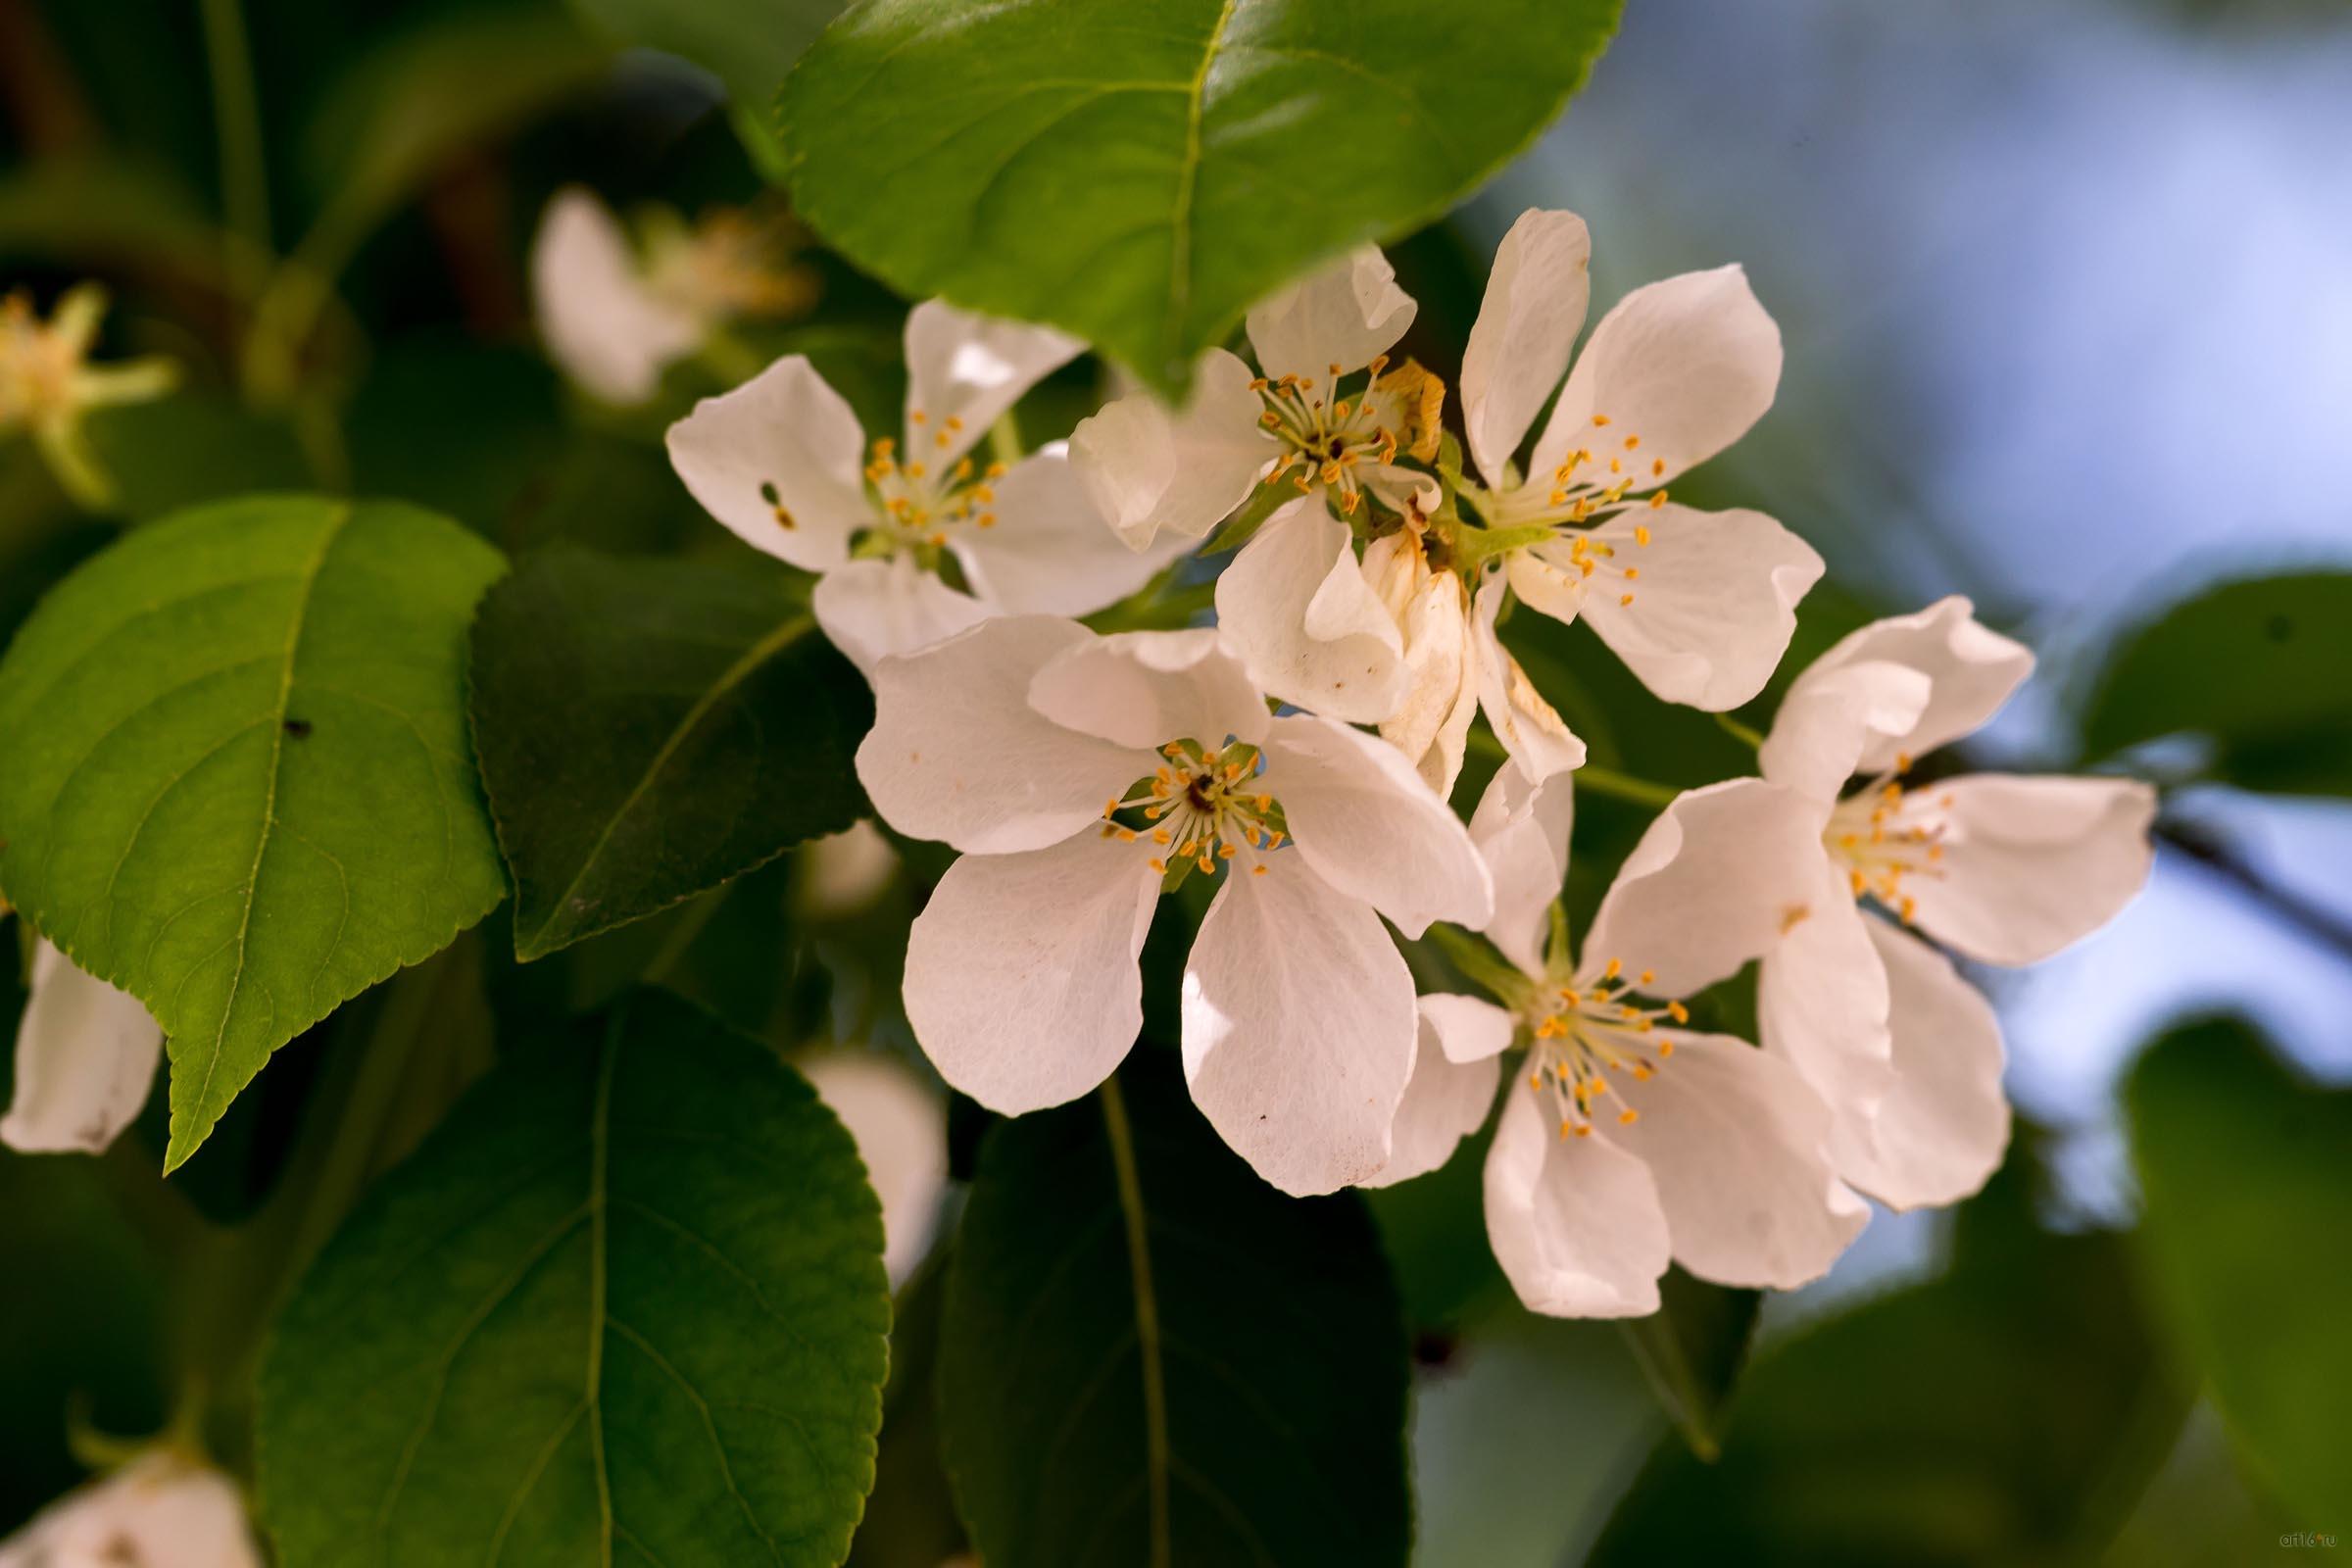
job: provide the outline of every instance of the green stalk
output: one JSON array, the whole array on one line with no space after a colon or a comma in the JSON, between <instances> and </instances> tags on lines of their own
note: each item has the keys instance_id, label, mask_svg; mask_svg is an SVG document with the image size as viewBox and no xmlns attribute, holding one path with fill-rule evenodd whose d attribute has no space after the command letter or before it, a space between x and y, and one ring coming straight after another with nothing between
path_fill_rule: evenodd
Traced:
<instances>
[{"instance_id":1,"label":"green stalk","mask_svg":"<svg viewBox=\"0 0 2352 1568\"><path fill-rule=\"evenodd\" d=\"M201 13L212 87L223 201L229 228L257 255L273 255L266 151L245 24L239 0L201 0ZM230 272L234 276L239 258L230 257Z\"/></svg>"}]
</instances>

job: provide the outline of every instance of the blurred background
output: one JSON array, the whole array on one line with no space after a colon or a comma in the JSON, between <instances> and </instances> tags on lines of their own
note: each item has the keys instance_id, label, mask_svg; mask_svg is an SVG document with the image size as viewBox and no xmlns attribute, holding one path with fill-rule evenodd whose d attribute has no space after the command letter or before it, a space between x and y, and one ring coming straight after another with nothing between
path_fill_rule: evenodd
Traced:
<instances>
[{"instance_id":1,"label":"blurred background","mask_svg":"<svg viewBox=\"0 0 2352 1568\"><path fill-rule=\"evenodd\" d=\"M2241 1563L2300 1532L2352 1532L2352 1102L2327 1093L2352 1079L2352 17L2340 0L1986 0L1949 8L1852 0L1631 0L1621 34L1560 124L1455 218L1394 248L1422 313L1411 347L1448 374L1496 239L1525 206L1572 206L1593 228L1594 311L1653 277L1743 261L1789 347L1780 404L1759 430L1694 479L1690 499L1770 510L1829 558L1788 669L1861 620L1959 591L2044 661L1971 760L2030 770L2131 766L2169 786L2153 885L2109 930L2029 974L1980 974L2005 1018L2019 1147L1995 1186L1954 1214L1881 1215L1829 1280L1770 1303L1691 1286L1666 1338L1528 1318L1485 1259L1475 1151L1376 1201L1418 1328L1418 1561L1439 1568L1667 1561ZM435 505L516 551L561 538L630 551L729 552L670 475L658 433L686 403L784 352L808 352L879 429L896 404L898 301L775 228L820 291L815 308L748 321L632 409L585 398L551 365L534 329L530 243L551 195L579 181L622 212L657 201L690 221L722 204L760 213L775 148L704 71L600 34L594 5L249 1L242 13L199 0L0 0L0 282L46 310L77 280L110 290L100 359L162 354L182 367L176 393L93 416L87 436L117 494L78 506L24 439L0 435L0 635L55 579L124 527L203 497L272 487L353 488ZM89 1170L0 1153L0 1532L74 1477L56 1412L107 1431L153 1424L174 1318L155 1264L152 1162L140 1151ZM681 984L788 1047L836 1038L905 1052L890 945L906 914L811 899L808 866L785 864L680 923L657 920L517 977L478 941L490 1010L577 992L678 938ZM1512 628L1600 762L1679 784L1745 771L1745 754L1703 720L1649 705L1580 640ZM926 1445L920 1346L904 1344L863 1562L934 1565L956 1546ZM236 1218L268 1184L269 1118L296 1114L303 1073L281 1063L249 1139L189 1166L199 1225ZM1600 807L1580 819L1576 883L1589 899L1641 823ZM1042 390L1024 427L1048 436L1084 411L1097 372L1080 367Z\"/></svg>"}]
</instances>

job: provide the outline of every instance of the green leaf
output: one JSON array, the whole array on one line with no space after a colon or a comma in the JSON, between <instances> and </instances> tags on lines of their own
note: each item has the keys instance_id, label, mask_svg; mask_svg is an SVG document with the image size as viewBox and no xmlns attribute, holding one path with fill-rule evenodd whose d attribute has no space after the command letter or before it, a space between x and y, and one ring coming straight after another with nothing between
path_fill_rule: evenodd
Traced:
<instances>
[{"instance_id":1,"label":"green leaf","mask_svg":"<svg viewBox=\"0 0 2352 1568\"><path fill-rule=\"evenodd\" d=\"M631 1560L679 1568L759 1563L828 1568L842 1559L872 1479L890 1320L880 1212L849 1135L800 1076L767 1052L661 993L637 993L606 1016L500 1067L354 1215L294 1293L272 1336L260 1378L261 1505L287 1568L341 1563L500 1562L511 1568Z\"/></svg>"},{"instance_id":2,"label":"green leaf","mask_svg":"<svg viewBox=\"0 0 2352 1568\"><path fill-rule=\"evenodd\" d=\"M843 253L908 295L941 294L972 309L1061 325L1115 356L1166 392L1183 387L1199 351L1224 340L1251 303L1348 246L1400 233L1446 209L1530 143L1575 90L1616 27L1620 0L1490 0L1470 16L1409 0L1179 0L1141 8L1126 0L1078 0L974 9L956 0L875 0L848 11L809 51L785 84L781 110L799 213Z\"/></svg>"},{"instance_id":3,"label":"green leaf","mask_svg":"<svg viewBox=\"0 0 2352 1568\"><path fill-rule=\"evenodd\" d=\"M768 109L792 66L844 6L847 0L572 0L573 7L606 32L626 43L672 54L713 73L724 82L734 103L764 127Z\"/></svg>"},{"instance_id":4,"label":"green leaf","mask_svg":"<svg viewBox=\"0 0 2352 1568\"><path fill-rule=\"evenodd\" d=\"M167 1030L172 1066L170 1169L184 1161L275 1049L368 986L439 950L497 904L505 887L468 756L462 706L465 626L476 600L504 565L497 552L446 519L401 504L278 495L221 502L144 527L89 562L43 600L0 666L0 884L33 923L87 969L139 996Z\"/></svg>"},{"instance_id":5,"label":"green leaf","mask_svg":"<svg viewBox=\"0 0 2352 1568\"><path fill-rule=\"evenodd\" d=\"M1001 1124L989 1132L951 1263L941 1348L941 1408L948 1466L979 1558L993 1568L1070 1568L1081 1563L1218 1568L1240 1563L1402 1565L1411 1535L1403 1436L1406 1348L1397 1302L1368 1214L1354 1194L1298 1202L1267 1188L1206 1128L1170 1072L1128 1072L1081 1103Z\"/></svg>"},{"instance_id":6,"label":"green leaf","mask_svg":"<svg viewBox=\"0 0 2352 1568\"><path fill-rule=\"evenodd\" d=\"M1729 1403L1747 1360L1762 1296L1758 1291L1721 1287L1693 1278L1676 1267L1661 1282L1662 1308L1655 1314L1624 1324L1627 1339L1656 1396L1695 1456L1711 1462L1720 1452Z\"/></svg>"},{"instance_id":7,"label":"green leaf","mask_svg":"<svg viewBox=\"0 0 2352 1568\"><path fill-rule=\"evenodd\" d=\"M2132 1074L2128 1096L2145 1201L2144 1240L2169 1324L2210 1385L2228 1427L2267 1483L2316 1526L2352 1517L2352 1411L2342 1395L2352 1384L2352 1265L2339 1243L2352 1202L2352 1093L2318 1091L2292 1074L2241 1024L2216 1020L2178 1030L2158 1042Z\"/></svg>"},{"instance_id":8,"label":"green leaf","mask_svg":"<svg viewBox=\"0 0 2352 1568\"><path fill-rule=\"evenodd\" d=\"M801 840L847 827L865 806L854 769L854 751L871 722L871 697L856 670L831 648L781 576L691 563L627 561L567 549L533 557L487 597L474 632L471 712L486 786L516 890L516 955L526 960L648 914L758 866Z\"/></svg>"},{"instance_id":9,"label":"green leaf","mask_svg":"<svg viewBox=\"0 0 2352 1568\"><path fill-rule=\"evenodd\" d=\"M1720 1457L1708 1464L1674 1438L1656 1449L1591 1556L1593 1565L1713 1562L1948 1565L2082 1561L2115 1529L2174 1443L2189 1394L2172 1378L2134 1289L2127 1239L2110 1234L2051 1235L2032 1223L2021 1171L2015 1167L1964 1211L1951 1270L1935 1282L1895 1292L1763 1348L1746 1375Z\"/></svg>"},{"instance_id":10,"label":"green leaf","mask_svg":"<svg viewBox=\"0 0 2352 1568\"><path fill-rule=\"evenodd\" d=\"M2097 760L2142 742L2181 733L2201 735L2211 746L2210 776L2250 790L2352 796L2352 573L2319 573L2233 582L2173 608L2124 642L2107 664L2082 714L2084 756Z\"/></svg>"}]
</instances>

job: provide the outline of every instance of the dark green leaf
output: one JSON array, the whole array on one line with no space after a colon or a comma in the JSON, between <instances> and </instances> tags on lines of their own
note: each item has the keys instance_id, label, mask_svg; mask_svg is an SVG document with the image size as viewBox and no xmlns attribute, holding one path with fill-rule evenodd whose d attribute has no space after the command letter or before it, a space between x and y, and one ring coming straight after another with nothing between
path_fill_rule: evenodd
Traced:
<instances>
[{"instance_id":1,"label":"dark green leaf","mask_svg":"<svg viewBox=\"0 0 2352 1568\"><path fill-rule=\"evenodd\" d=\"M1965 1211L1954 1262L1945 1277L1882 1298L1764 1348L1747 1373L1720 1458L1707 1464L1671 1437L1654 1453L1591 1557L1594 1565L1714 1562L1947 1565L2074 1561L2107 1538L2145 1485L2179 1431L2188 1393L2171 1380L2133 1288L2127 1241L2111 1234L2052 1235L2034 1227L2016 1167Z\"/></svg>"},{"instance_id":2,"label":"dark green leaf","mask_svg":"<svg viewBox=\"0 0 2352 1568\"><path fill-rule=\"evenodd\" d=\"M267 490L305 488L312 481L309 466L290 424L249 410L224 396L190 391L153 402L128 404L94 411L84 426L99 467L115 484L117 495L109 510L134 521L145 521L203 503Z\"/></svg>"},{"instance_id":3,"label":"dark green leaf","mask_svg":"<svg viewBox=\"0 0 2352 1568\"><path fill-rule=\"evenodd\" d=\"M1406 1348L1396 1300L1368 1215L1353 1195L1298 1202L1273 1192L1216 1140L1168 1072L1129 1071L1104 1092L1071 1106L1004 1123L989 1134L951 1263L941 1355L942 1412L949 1468L979 1557L992 1568L1223 1568L1246 1563L1377 1568L1405 1562L1410 1531L1403 1435Z\"/></svg>"},{"instance_id":4,"label":"dark green leaf","mask_svg":"<svg viewBox=\"0 0 2352 1568\"><path fill-rule=\"evenodd\" d=\"M871 722L870 695L854 668L833 650L779 576L689 563L626 561L566 549L532 558L486 599L473 636L471 717L499 836L517 890L516 954L525 960L656 911L760 864L800 840L848 827L865 804L853 767L855 749Z\"/></svg>"},{"instance_id":5,"label":"dark green leaf","mask_svg":"<svg viewBox=\"0 0 2352 1568\"><path fill-rule=\"evenodd\" d=\"M167 1168L182 1162L276 1048L370 984L436 952L499 902L505 885L467 754L462 701L465 623L503 563L497 552L442 517L399 504L280 495L220 502L143 528L89 562L45 599L0 664L0 882L32 922L85 968L139 996L169 1034L172 1117Z\"/></svg>"},{"instance_id":6,"label":"dark green leaf","mask_svg":"<svg viewBox=\"0 0 2352 1568\"><path fill-rule=\"evenodd\" d=\"M843 7L846 0L572 0L573 7L620 41L672 54L713 73L724 82L735 104L762 124L788 71Z\"/></svg>"},{"instance_id":7,"label":"dark green leaf","mask_svg":"<svg viewBox=\"0 0 2352 1568\"><path fill-rule=\"evenodd\" d=\"M2216 1021L2181 1029L2162 1039L2136 1068L2130 1085L2134 1151L2146 1200L2144 1237L2171 1328L2210 1386L2227 1424L2263 1478L2315 1525L2352 1517L2352 1411L2343 1395L2352 1385L2352 1263L2340 1244L2352 1205L2352 1093L2320 1092L2288 1072L2244 1025Z\"/></svg>"},{"instance_id":8,"label":"dark green leaf","mask_svg":"<svg viewBox=\"0 0 2352 1568\"><path fill-rule=\"evenodd\" d=\"M1628 1322L1624 1328L1636 1357L1658 1398L1695 1457L1711 1461L1719 1455L1730 1401L1749 1354L1761 1298L1758 1291L1727 1288L1698 1280L1676 1268L1661 1281L1662 1310L1648 1317Z\"/></svg>"},{"instance_id":9,"label":"dark green leaf","mask_svg":"<svg viewBox=\"0 0 2352 1568\"><path fill-rule=\"evenodd\" d=\"M876 0L849 11L808 52L785 85L781 107L800 212L842 252L909 295L942 294L974 309L1060 325L1100 346L1165 390L1183 386L1198 352L1222 340L1255 300L1351 244L1397 234L1450 206L1521 149L1557 114L1616 27L1618 0L1491 0L1470 17L1413 0L1074 0L975 10L956 0Z\"/></svg>"},{"instance_id":10,"label":"dark green leaf","mask_svg":"<svg viewBox=\"0 0 2352 1568\"><path fill-rule=\"evenodd\" d=\"M502 1562L513 1568L634 1560L683 1567L838 1564L871 1485L890 1320L879 1210L849 1136L797 1072L675 1000L641 992L607 1016L497 1069L354 1215L297 1290L277 1326L261 1374L261 1503L285 1564Z\"/></svg>"},{"instance_id":11,"label":"dark green leaf","mask_svg":"<svg viewBox=\"0 0 2352 1568\"><path fill-rule=\"evenodd\" d=\"M2082 726L2086 758L2101 759L2138 743L2176 734L2197 735L2211 744L2210 774L2223 781L2261 791L2352 795L2352 573L2314 574L2234 582L2175 607L2124 642L2104 669L2086 708Z\"/></svg>"}]
</instances>

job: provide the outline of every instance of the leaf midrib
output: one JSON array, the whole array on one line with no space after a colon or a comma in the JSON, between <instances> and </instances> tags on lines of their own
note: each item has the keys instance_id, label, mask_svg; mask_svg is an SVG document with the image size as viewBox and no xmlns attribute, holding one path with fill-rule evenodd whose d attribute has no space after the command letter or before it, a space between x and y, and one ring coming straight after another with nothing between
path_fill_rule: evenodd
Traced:
<instances>
[{"instance_id":1,"label":"leaf midrib","mask_svg":"<svg viewBox=\"0 0 2352 1568\"><path fill-rule=\"evenodd\" d=\"M270 748L261 824L245 886L238 929L234 939L235 958L229 990L209 1047L204 1075L190 1103L199 1112L208 1104L231 1018L235 1016L251 948L250 935L260 877L276 823L274 812L284 758L284 745L296 665L318 581L336 543L342 538L354 512L351 502L334 503L317 551L299 577L294 609L281 658L279 689L270 717ZM192 1155L201 1140L181 1145L181 1129L175 1125L167 1144L166 1176Z\"/></svg>"},{"instance_id":2,"label":"leaf midrib","mask_svg":"<svg viewBox=\"0 0 2352 1568\"><path fill-rule=\"evenodd\" d=\"M1171 1462L1158 1303L1152 1276L1148 1231L1133 1136L1116 1077L1104 1080L1100 1093L1125 1233L1135 1307L1136 1347L1142 1374L1145 1414L1146 1471L1150 1515L1150 1568L1170 1568L1172 1557L1170 1478Z\"/></svg>"},{"instance_id":3,"label":"leaf midrib","mask_svg":"<svg viewBox=\"0 0 2352 1568\"><path fill-rule=\"evenodd\" d=\"M813 616L804 612L784 620L739 656L719 677L698 697L667 736L620 805L610 814L579 866L528 938L517 932L516 953L524 962L547 955L563 944L550 942L551 933L575 929L562 918L598 865L619 825L636 810L686 740L724 698L813 627Z\"/></svg>"}]
</instances>

